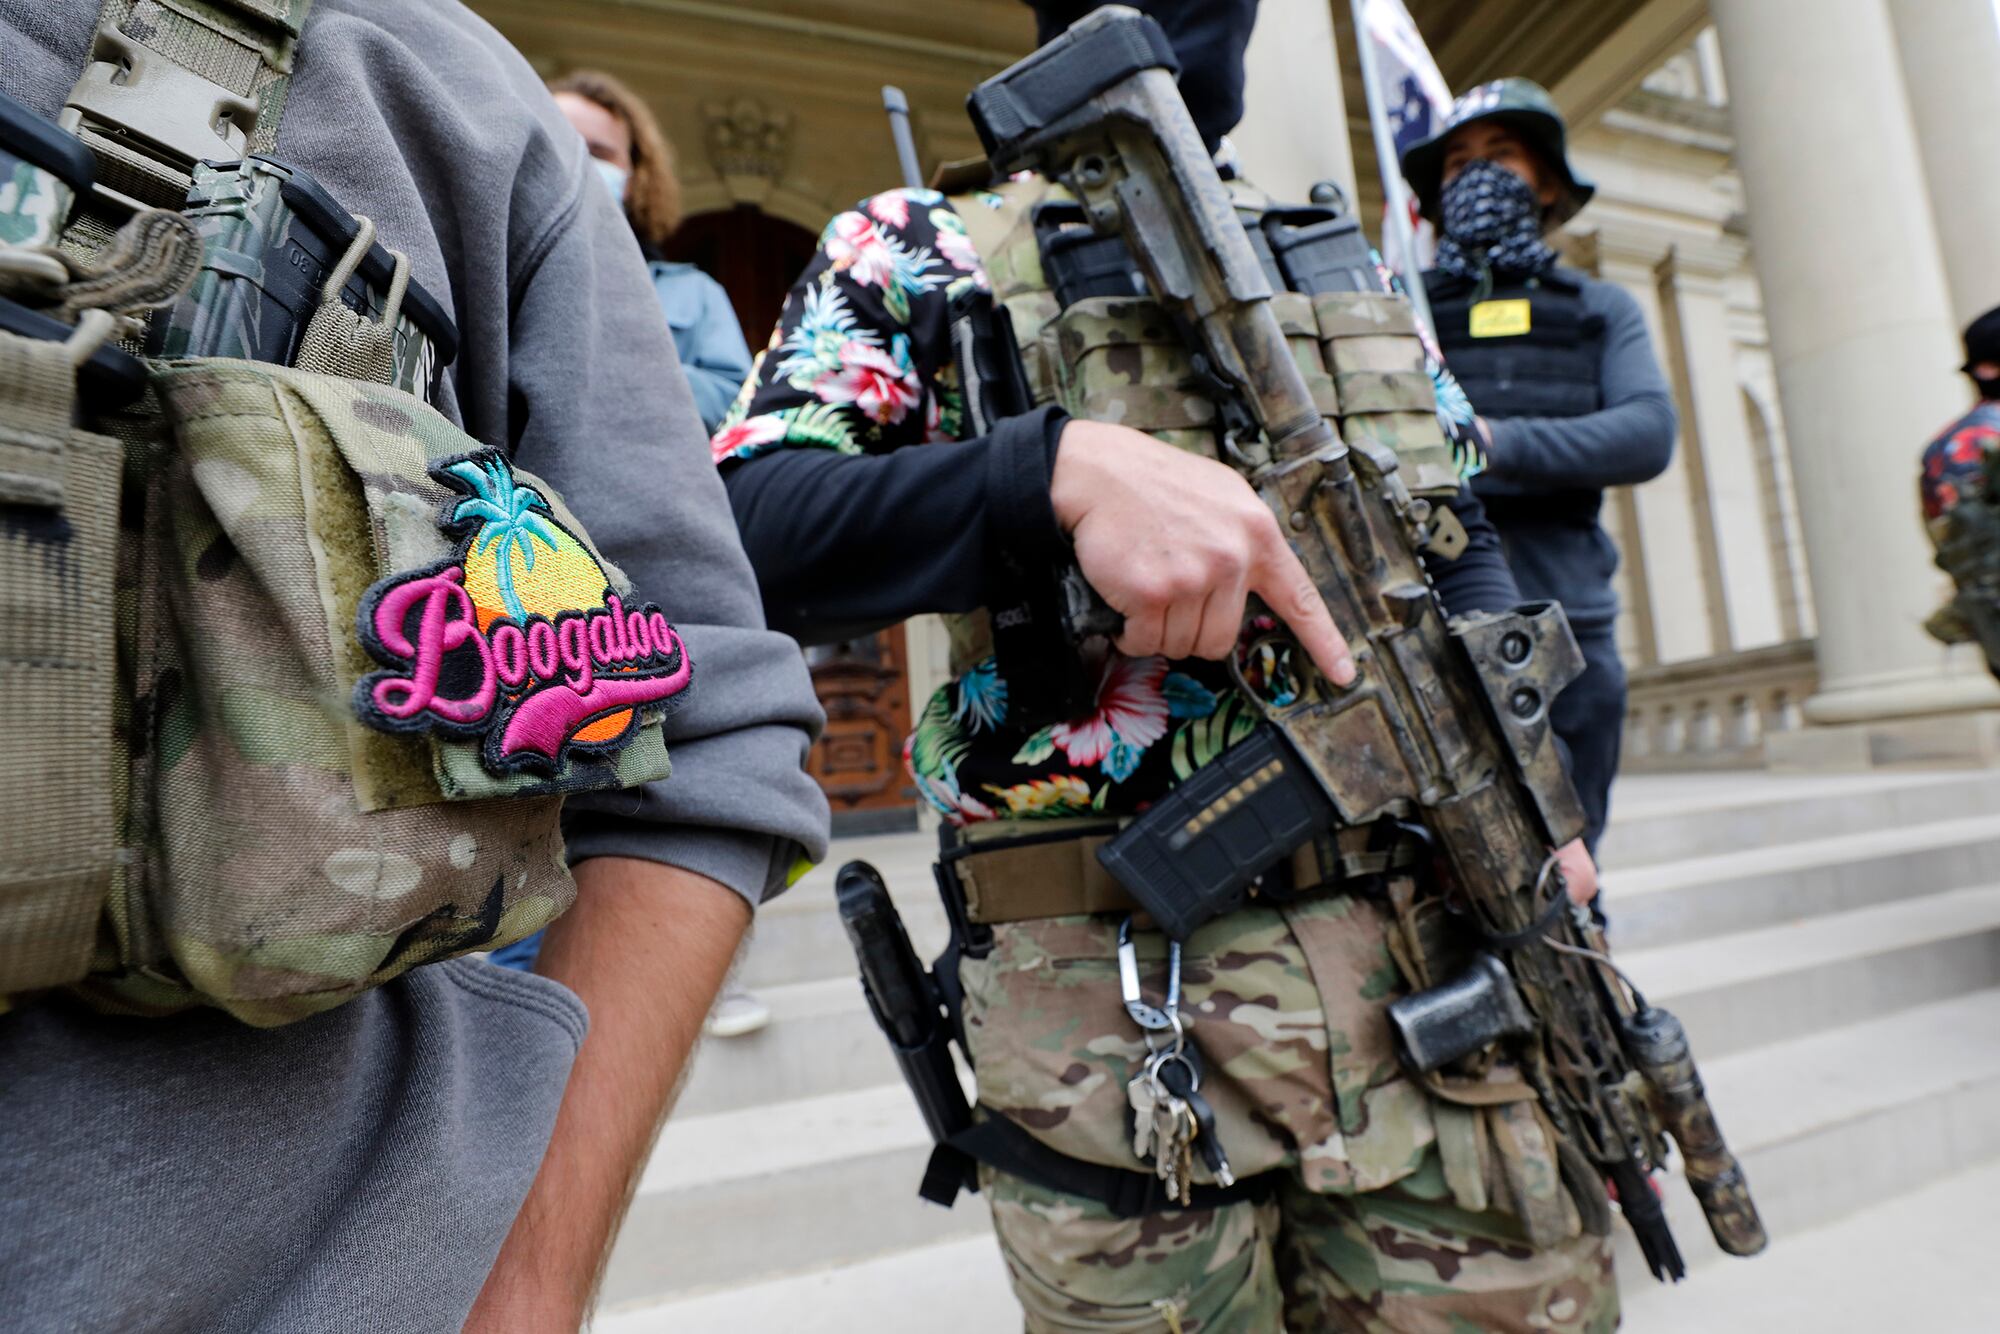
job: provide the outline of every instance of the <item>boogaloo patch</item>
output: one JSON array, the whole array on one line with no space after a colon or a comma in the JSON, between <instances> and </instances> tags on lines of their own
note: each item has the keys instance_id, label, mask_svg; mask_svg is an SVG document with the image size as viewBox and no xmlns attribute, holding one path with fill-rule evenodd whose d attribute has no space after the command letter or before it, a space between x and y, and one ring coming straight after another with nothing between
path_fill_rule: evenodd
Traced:
<instances>
[{"instance_id":1,"label":"boogaloo patch","mask_svg":"<svg viewBox=\"0 0 2000 1334\"><path fill-rule=\"evenodd\" d=\"M369 653L386 667L357 682L353 705L368 725L395 733L429 732L481 742L481 762L494 774L557 774L572 754L615 752L631 737L642 711L657 714L690 686L693 668L680 637L657 605L626 606L590 549L558 521L543 494L517 480L505 457L490 450L441 461L429 473L456 494L444 505L439 526L460 540L456 555L437 566L390 575L371 587L358 608L357 631Z\"/></svg>"}]
</instances>

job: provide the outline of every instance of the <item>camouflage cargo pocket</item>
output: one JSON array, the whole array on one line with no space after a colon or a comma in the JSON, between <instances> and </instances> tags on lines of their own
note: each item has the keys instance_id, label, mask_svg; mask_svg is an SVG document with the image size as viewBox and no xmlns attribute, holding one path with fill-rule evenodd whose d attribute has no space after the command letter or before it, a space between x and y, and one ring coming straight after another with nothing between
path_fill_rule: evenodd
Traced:
<instances>
[{"instance_id":1,"label":"camouflage cargo pocket","mask_svg":"<svg viewBox=\"0 0 2000 1334\"><path fill-rule=\"evenodd\" d=\"M1239 1178L1290 1167L1312 1191L1347 1194L1381 1188L1415 1171L1435 1137L1427 1096L1404 1079L1395 1061L1384 1006L1400 993L1401 978L1387 952L1382 915L1374 906L1337 895L1284 910L1245 909L1197 929L1184 949L1182 1011L1207 1066L1202 1092L1213 1106L1231 1167ZM1103 1165L1143 1170L1133 1151L1126 1086L1141 1068L1148 1048L1119 998L1114 917L1062 917L994 927L995 947L984 959L961 959L967 1036L982 1101L1064 1154ZM1155 931L1138 935L1140 971L1150 1001L1160 1004L1165 958L1164 938ZM1210 1179L1198 1162L1196 1180Z\"/></svg>"},{"instance_id":2,"label":"camouflage cargo pocket","mask_svg":"<svg viewBox=\"0 0 2000 1334\"><path fill-rule=\"evenodd\" d=\"M86 994L107 1005L154 1012L207 1002L260 1026L284 1023L330 1007L420 964L521 939L551 921L574 897L558 825L561 794L666 776L658 718L688 685L691 669L674 628L601 561L555 494L403 392L240 361L165 364L153 376L167 428L138 471L145 491L136 560L131 821L125 840L139 865L109 910L121 967L86 983Z\"/></svg>"}]
</instances>

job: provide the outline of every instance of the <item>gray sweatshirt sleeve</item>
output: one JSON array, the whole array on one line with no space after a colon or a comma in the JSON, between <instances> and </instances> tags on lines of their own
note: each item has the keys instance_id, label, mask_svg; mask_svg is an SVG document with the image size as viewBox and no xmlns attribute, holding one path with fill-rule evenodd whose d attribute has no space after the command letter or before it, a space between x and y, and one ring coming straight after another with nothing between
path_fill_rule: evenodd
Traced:
<instances>
[{"instance_id":1,"label":"gray sweatshirt sleeve","mask_svg":"<svg viewBox=\"0 0 2000 1334\"><path fill-rule=\"evenodd\" d=\"M1677 424L1672 398L1652 348L1642 313L1633 297L1615 284L1589 279L1584 292L1586 308L1606 321L1599 375L1603 407L1597 412L1570 418L1521 417L1489 420L1494 439L1488 468L1496 482L1537 489L1599 489L1648 481L1664 471L1671 459Z\"/></svg>"},{"instance_id":2,"label":"gray sweatshirt sleeve","mask_svg":"<svg viewBox=\"0 0 2000 1334\"><path fill-rule=\"evenodd\" d=\"M681 632L695 667L691 698L666 721L673 776L638 790L571 798L564 821L572 861L603 855L632 856L676 865L716 879L755 902L783 887L801 852L816 859L825 853L828 815L824 796L802 769L806 751L823 720L797 646L764 626L758 592L652 285L632 235L576 145L558 145L569 160L567 201L525 259L511 322L509 358L516 458L568 498L605 556L624 571L638 593L662 606Z\"/></svg>"}]
</instances>

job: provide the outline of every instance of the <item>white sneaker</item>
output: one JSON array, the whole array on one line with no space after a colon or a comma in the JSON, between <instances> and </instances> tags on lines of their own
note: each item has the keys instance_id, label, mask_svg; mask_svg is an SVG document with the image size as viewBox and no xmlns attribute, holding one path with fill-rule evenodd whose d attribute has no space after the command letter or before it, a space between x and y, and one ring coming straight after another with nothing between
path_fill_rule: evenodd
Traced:
<instances>
[{"instance_id":1,"label":"white sneaker","mask_svg":"<svg viewBox=\"0 0 2000 1334\"><path fill-rule=\"evenodd\" d=\"M741 989L731 989L722 995L712 1009L705 1024L705 1031L710 1037L725 1038L746 1035L762 1029L769 1023L771 1016L769 1007L752 993Z\"/></svg>"}]
</instances>

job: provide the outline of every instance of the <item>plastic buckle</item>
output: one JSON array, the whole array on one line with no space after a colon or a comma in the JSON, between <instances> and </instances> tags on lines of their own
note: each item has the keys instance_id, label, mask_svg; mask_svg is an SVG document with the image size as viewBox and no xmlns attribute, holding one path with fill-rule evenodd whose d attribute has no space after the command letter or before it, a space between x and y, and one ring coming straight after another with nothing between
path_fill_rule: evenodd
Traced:
<instances>
[{"instance_id":1,"label":"plastic buckle","mask_svg":"<svg viewBox=\"0 0 2000 1334\"><path fill-rule=\"evenodd\" d=\"M198 161L242 158L258 115L257 99L242 97L138 42L108 22L100 26L94 39L91 62L71 93L65 108L78 118L78 127L133 149L186 176Z\"/></svg>"}]
</instances>

